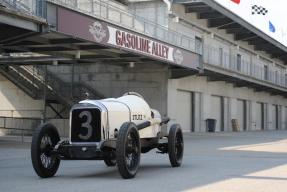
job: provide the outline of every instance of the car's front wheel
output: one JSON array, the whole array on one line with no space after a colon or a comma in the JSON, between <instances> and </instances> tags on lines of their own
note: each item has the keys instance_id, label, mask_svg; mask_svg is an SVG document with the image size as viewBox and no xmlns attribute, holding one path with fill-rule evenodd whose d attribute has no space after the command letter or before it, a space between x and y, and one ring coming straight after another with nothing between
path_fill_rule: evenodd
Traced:
<instances>
[{"instance_id":1,"label":"car's front wheel","mask_svg":"<svg viewBox=\"0 0 287 192\"><path fill-rule=\"evenodd\" d=\"M57 143L61 140L60 139L57 129L51 124L47 123L40 125L35 131L32 138L31 150L31 154L32 164L35 171L39 177L45 178L54 176L58 169L59 168L60 160L52 154L52 151Z\"/></svg>"},{"instance_id":2,"label":"car's front wheel","mask_svg":"<svg viewBox=\"0 0 287 192\"><path fill-rule=\"evenodd\" d=\"M121 127L117 138L116 151L116 160L119 172L120 172L121 176L125 179L133 178L136 174L140 163L141 148L140 143L140 139L139 134L137 128L135 124L131 122L125 122Z\"/></svg>"}]
</instances>

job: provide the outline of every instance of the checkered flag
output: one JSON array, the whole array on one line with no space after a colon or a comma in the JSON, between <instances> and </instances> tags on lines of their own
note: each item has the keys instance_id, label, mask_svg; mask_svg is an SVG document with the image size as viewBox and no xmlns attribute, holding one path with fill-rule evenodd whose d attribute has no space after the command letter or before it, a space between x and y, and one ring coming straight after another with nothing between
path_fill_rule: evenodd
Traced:
<instances>
[{"instance_id":1,"label":"checkered flag","mask_svg":"<svg viewBox=\"0 0 287 192\"><path fill-rule=\"evenodd\" d=\"M252 15L257 14L266 16L264 15L267 15L268 11L269 10L261 6L255 5L253 5L252 8Z\"/></svg>"}]
</instances>

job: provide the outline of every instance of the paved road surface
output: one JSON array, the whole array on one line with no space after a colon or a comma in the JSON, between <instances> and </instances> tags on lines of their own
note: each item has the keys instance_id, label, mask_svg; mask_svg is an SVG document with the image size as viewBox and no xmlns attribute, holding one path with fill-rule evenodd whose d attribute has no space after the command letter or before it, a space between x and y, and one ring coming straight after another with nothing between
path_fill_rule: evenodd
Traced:
<instances>
[{"instance_id":1,"label":"paved road surface","mask_svg":"<svg viewBox=\"0 0 287 192\"><path fill-rule=\"evenodd\" d=\"M0 136L0 192L7 192L11 191L20 192L24 192L39 191L44 192L49 191L53 192L60 191L75 192L73 191L98 192L104 191L109 192L139 191L148 192L159 191L166 192L170 191L223 192L229 191L236 192L286 192L287 188L287 131L271 131L269 132L229 133L203 134L186 134L185 139L185 151L183 165L179 168L171 168L168 159L167 155L157 154L153 151L147 154L142 155L141 166L135 179L127 180L123 180L118 173L116 168L107 168L102 161L62 161L59 171L55 177L47 179L41 179L37 177L33 170L30 159L30 142L22 144Z\"/></svg>"}]
</instances>

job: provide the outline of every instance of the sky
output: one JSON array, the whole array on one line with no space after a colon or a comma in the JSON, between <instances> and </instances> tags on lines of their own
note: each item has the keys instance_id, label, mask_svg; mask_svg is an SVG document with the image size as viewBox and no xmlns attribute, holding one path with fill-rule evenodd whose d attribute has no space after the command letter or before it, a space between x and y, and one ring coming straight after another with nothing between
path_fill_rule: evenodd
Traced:
<instances>
[{"instance_id":1,"label":"sky","mask_svg":"<svg viewBox=\"0 0 287 192\"><path fill-rule=\"evenodd\" d=\"M256 27L260 30L287 47L287 0L213 0L215 1L233 12L248 22ZM264 16L259 10L263 10L267 10ZM256 10L252 9L252 5L256 7Z\"/></svg>"}]
</instances>

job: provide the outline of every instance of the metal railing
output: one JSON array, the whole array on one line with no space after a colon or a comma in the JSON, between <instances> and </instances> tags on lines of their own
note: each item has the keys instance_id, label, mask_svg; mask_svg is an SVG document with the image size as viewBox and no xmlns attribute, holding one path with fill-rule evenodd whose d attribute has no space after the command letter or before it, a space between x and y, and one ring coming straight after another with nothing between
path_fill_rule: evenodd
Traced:
<instances>
[{"instance_id":1,"label":"metal railing","mask_svg":"<svg viewBox=\"0 0 287 192\"><path fill-rule=\"evenodd\" d=\"M208 45L209 46L204 46L203 57L203 62L207 64L213 65L223 69L225 69L241 74L246 75L265 82L271 83L275 85L287 88L287 81L286 70L276 67L275 64L254 56L249 55L248 57L242 55L238 58L237 53L229 53L221 50L217 47L213 47Z\"/></svg>"},{"instance_id":2,"label":"metal railing","mask_svg":"<svg viewBox=\"0 0 287 192\"><path fill-rule=\"evenodd\" d=\"M84 97L86 93L98 99L100 98L104 98L104 96L102 95L94 89L83 83L77 82L72 79L72 73L69 81L65 81L60 78L55 71L51 70L57 68L56 66L49 66L48 65L47 70L45 75L45 66L20 66L25 70L32 75L32 79L31 82L37 84L35 85L43 89L43 85L47 87L47 91L55 96L63 102L67 104L72 104L79 100L85 99ZM73 65L68 67L73 68ZM45 76L46 74L46 78L45 80Z\"/></svg>"},{"instance_id":3,"label":"metal railing","mask_svg":"<svg viewBox=\"0 0 287 192\"><path fill-rule=\"evenodd\" d=\"M21 137L21 141L24 142L24 136L27 135L32 135L33 132L36 127L42 123L42 119L38 118L23 118L1 117L0 115L0 129L2 129L6 132L5 135L20 135ZM19 132L20 130L20 134Z\"/></svg>"},{"instance_id":4,"label":"metal railing","mask_svg":"<svg viewBox=\"0 0 287 192\"><path fill-rule=\"evenodd\" d=\"M0 3L7 7L15 9L20 11L34 16L38 16L42 17L44 12L44 4L45 0L0 0Z\"/></svg>"},{"instance_id":5,"label":"metal railing","mask_svg":"<svg viewBox=\"0 0 287 192\"><path fill-rule=\"evenodd\" d=\"M15 110L0 110L0 117L15 118L17 118L19 116L23 116L28 117L29 115L29 118L35 118L39 116L42 116L44 111L45 110L24 110L19 109Z\"/></svg>"},{"instance_id":6,"label":"metal railing","mask_svg":"<svg viewBox=\"0 0 287 192\"><path fill-rule=\"evenodd\" d=\"M30 14L34 16L38 16L44 18L46 17L46 2L51 2L74 10L101 19L108 21L112 23L126 28L149 36L170 44L195 52L197 51L195 48L195 39L193 38L169 29L169 28L158 24L139 16L132 14L125 10L123 10L110 4L108 1L98 0L0 0L0 4L1 3L17 10Z\"/></svg>"}]
</instances>

